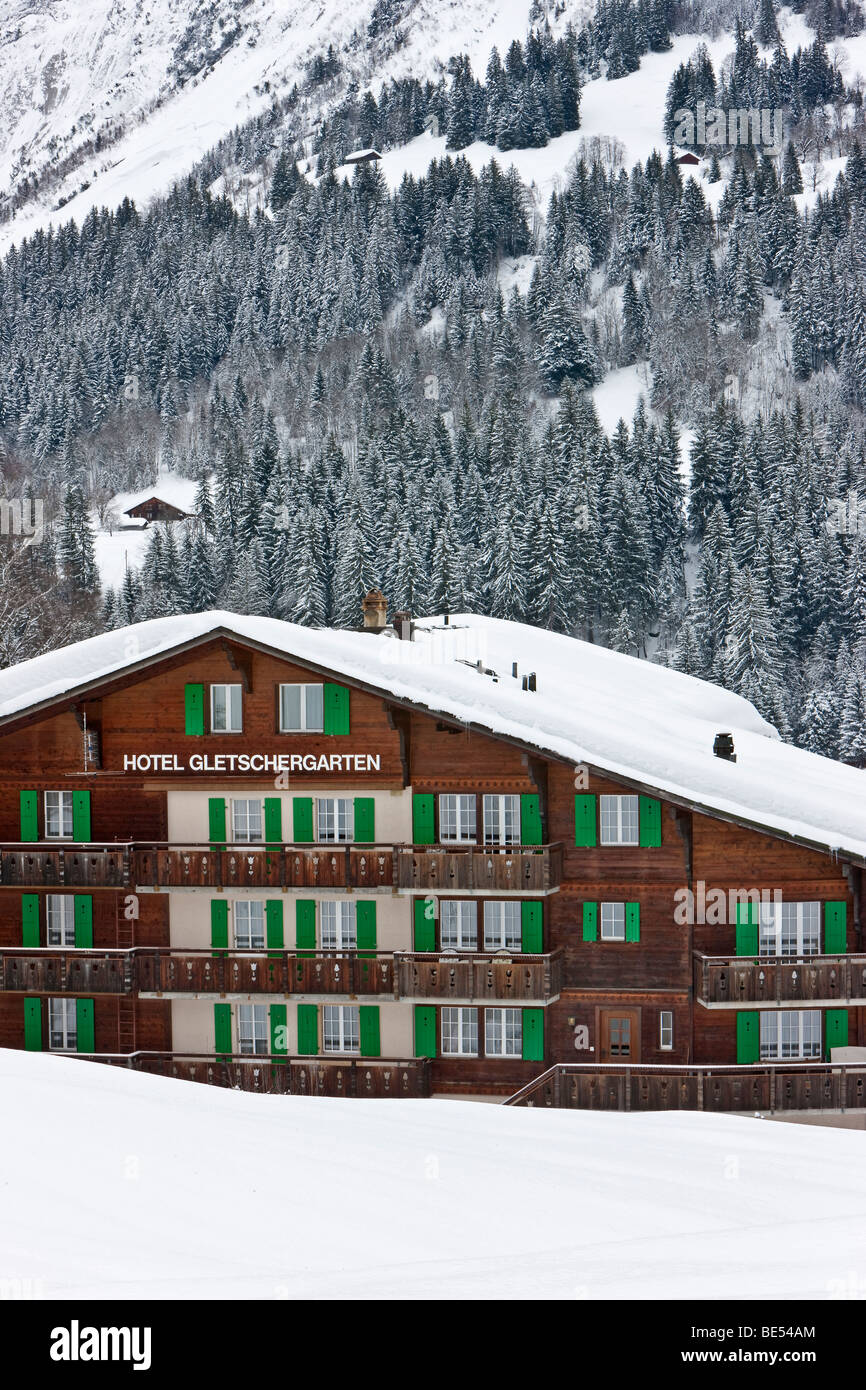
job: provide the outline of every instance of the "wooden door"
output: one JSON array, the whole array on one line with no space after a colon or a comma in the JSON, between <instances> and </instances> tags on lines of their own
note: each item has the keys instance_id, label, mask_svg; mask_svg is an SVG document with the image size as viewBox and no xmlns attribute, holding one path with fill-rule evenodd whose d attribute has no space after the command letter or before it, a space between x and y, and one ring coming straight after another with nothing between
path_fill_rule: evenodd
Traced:
<instances>
[{"instance_id":1,"label":"wooden door","mask_svg":"<svg viewBox=\"0 0 866 1390\"><path fill-rule=\"evenodd\" d=\"M638 1062L640 1058L640 1010L618 1009L601 1009L600 1014L600 1062Z\"/></svg>"}]
</instances>

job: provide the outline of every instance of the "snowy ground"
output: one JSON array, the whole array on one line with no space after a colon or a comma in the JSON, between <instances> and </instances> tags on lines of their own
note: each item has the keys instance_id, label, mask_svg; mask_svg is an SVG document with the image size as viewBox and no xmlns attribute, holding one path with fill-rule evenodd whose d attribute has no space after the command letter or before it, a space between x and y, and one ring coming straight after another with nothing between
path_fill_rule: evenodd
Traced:
<instances>
[{"instance_id":1,"label":"snowy ground","mask_svg":"<svg viewBox=\"0 0 866 1390\"><path fill-rule=\"evenodd\" d=\"M7 1142L0 1157L0 1280L33 1280L45 1298L418 1299L840 1298L842 1288L866 1288L866 1193L862 1181L866 1134L734 1117L681 1114L628 1116L512 1109L460 1101L373 1102L251 1096L124 1072L70 1059L0 1050L0 1075ZM62 1175L58 1168L57 1135L64 1135Z\"/></svg>"},{"instance_id":2,"label":"snowy ground","mask_svg":"<svg viewBox=\"0 0 866 1390\"><path fill-rule=\"evenodd\" d=\"M111 500L108 510L108 526L102 527L95 512L90 515L95 535L95 557L103 588L118 588L123 582L127 569L138 570L143 562L150 542L152 531L142 523L136 523L124 515L126 511L155 495L183 511L194 513L198 482L175 473L159 471L155 482L138 491L118 494Z\"/></svg>"}]
</instances>

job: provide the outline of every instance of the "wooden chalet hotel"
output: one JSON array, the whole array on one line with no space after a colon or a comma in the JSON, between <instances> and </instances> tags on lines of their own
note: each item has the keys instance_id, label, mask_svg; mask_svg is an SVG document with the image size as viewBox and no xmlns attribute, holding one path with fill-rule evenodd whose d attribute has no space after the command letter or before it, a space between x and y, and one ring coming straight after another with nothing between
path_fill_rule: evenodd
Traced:
<instances>
[{"instance_id":1,"label":"wooden chalet hotel","mask_svg":"<svg viewBox=\"0 0 866 1390\"><path fill-rule=\"evenodd\" d=\"M308 630L276 620L218 612L161 619L99 636L0 672L0 1046L58 1052L175 1077L268 1091L356 1096L495 1095L521 1103L630 1108L823 1109L866 1106L866 959L860 932L866 844L866 773L783 745L746 700L664 668L521 625L474 617L386 620L385 599L373 592L358 631Z\"/></svg>"}]
</instances>

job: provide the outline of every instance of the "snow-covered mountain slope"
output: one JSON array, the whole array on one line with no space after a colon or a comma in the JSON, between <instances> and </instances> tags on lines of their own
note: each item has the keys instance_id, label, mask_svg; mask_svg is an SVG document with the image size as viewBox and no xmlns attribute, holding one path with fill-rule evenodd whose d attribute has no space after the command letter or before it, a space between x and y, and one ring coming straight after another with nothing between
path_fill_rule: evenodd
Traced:
<instances>
[{"instance_id":1,"label":"snow-covered mountain slope","mask_svg":"<svg viewBox=\"0 0 866 1390\"><path fill-rule=\"evenodd\" d=\"M0 1050L0 1072L7 1132L17 1137L0 1156L0 1276L43 1298L387 1299L713 1299L836 1298L844 1296L849 1271L862 1268L866 1199L862 1183L863 1133L775 1123L746 1117L680 1113L630 1115L525 1109L453 1100L364 1101L248 1095L54 1056ZM56 1134L75 1135L64 1154L64 1181L56 1180ZM213 1221L228 1199L235 1204L235 1221ZM834 1203L827 1205L827 1173L832 1173Z\"/></svg>"},{"instance_id":2,"label":"snow-covered mountain slope","mask_svg":"<svg viewBox=\"0 0 866 1390\"><path fill-rule=\"evenodd\" d=\"M50 168L56 177L3 228L2 245L48 222L83 217L92 205L114 205L127 195L140 203L165 190L223 136L302 80L309 62L333 45L347 72L364 84L394 75L436 76L451 55L465 50L482 72L492 45L504 48L528 29L530 0L474 0L469 8L450 0L396 0L386 7L393 21L368 28L382 0L218 0L206 7L191 0L18 0L0 31L0 199ZM569 0L557 23L581 19L591 8L590 0Z\"/></svg>"},{"instance_id":3,"label":"snow-covered mountain slope","mask_svg":"<svg viewBox=\"0 0 866 1390\"><path fill-rule=\"evenodd\" d=\"M85 0L20 0L0 33L0 208L28 179L48 178L16 205L13 218L0 224L0 253L37 229L74 219L80 223L92 207L115 206L127 196L141 206L170 187L230 131L303 82L311 61L333 45L347 78L374 89L393 76L439 77L450 57L465 51L481 76L493 45L502 51L527 32L532 0L476 0L468 7L451 0L389 0L390 22L381 22L383 0L279 0L215 0L204 16L195 0ZM626 167L664 146L663 117L667 88L675 68L705 41L717 71L734 46L730 33L713 39L695 34L676 35L669 52L645 54L640 70L612 84L598 78L583 90L580 129L552 140L546 148L500 152L480 141L461 152L478 171L493 156L504 166L513 165L533 194L540 215L584 138L613 137L621 143ZM382 167L390 186L397 187L405 172L420 174L445 151L445 138L426 135L385 154ZM803 16L783 8L778 19L789 53L815 39ZM866 70L866 34L836 43L848 81ZM557 33L570 21L579 27L594 8L593 0L566 0L547 15ZM304 112L311 126L329 95L316 92Z\"/></svg>"}]
</instances>

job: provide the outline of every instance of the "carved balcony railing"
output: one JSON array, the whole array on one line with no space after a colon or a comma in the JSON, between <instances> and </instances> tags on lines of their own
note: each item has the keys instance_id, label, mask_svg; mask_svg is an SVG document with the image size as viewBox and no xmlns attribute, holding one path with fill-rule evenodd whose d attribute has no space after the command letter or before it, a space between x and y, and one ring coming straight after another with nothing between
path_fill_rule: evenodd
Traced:
<instances>
[{"instance_id":1,"label":"carved balcony railing","mask_svg":"<svg viewBox=\"0 0 866 1390\"><path fill-rule=\"evenodd\" d=\"M76 1054L80 1059L178 1079L238 1090L271 1094L381 1099L388 1098L404 1099L423 1098L430 1096L430 1062L426 1059L393 1059L342 1057L303 1057L272 1054L255 1056L235 1054L230 1056L165 1052L135 1052L130 1054Z\"/></svg>"},{"instance_id":2,"label":"carved balcony railing","mask_svg":"<svg viewBox=\"0 0 866 1390\"><path fill-rule=\"evenodd\" d=\"M815 1062L784 1062L721 1066L703 1065L677 1066L616 1063L557 1064L527 1084L504 1103L516 1106L635 1112L661 1110L681 1110L746 1113L809 1110L845 1111L866 1109L866 1066Z\"/></svg>"},{"instance_id":3,"label":"carved balcony railing","mask_svg":"<svg viewBox=\"0 0 866 1390\"><path fill-rule=\"evenodd\" d=\"M748 957L714 957L694 954L694 987L696 999L708 1009L740 1008L747 1006L760 1006L768 1009L866 1002L866 955L823 955Z\"/></svg>"},{"instance_id":4,"label":"carved balcony railing","mask_svg":"<svg viewBox=\"0 0 866 1390\"><path fill-rule=\"evenodd\" d=\"M562 953L558 950L550 954L538 955L462 952L426 953L400 953L395 956L397 991L401 998L433 999L442 1001L551 1002L559 997L562 980Z\"/></svg>"},{"instance_id":5,"label":"carved balcony railing","mask_svg":"<svg viewBox=\"0 0 866 1390\"><path fill-rule=\"evenodd\" d=\"M121 950L81 950L61 948L0 948L0 991L39 994L253 995L362 997L383 996L396 999L483 1000L494 1002L553 1002L561 992L562 954L526 955L511 953L437 953L369 952L353 950L228 950L145 946Z\"/></svg>"},{"instance_id":6,"label":"carved balcony railing","mask_svg":"<svg viewBox=\"0 0 866 1390\"><path fill-rule=\"evenodd\" d=\"M403 845L243 844L109 843L81 845L44 843L0 845L0 887L37 888L255 888L320 890L387 891L453 894L487 892L541 896L557 890L562 880L562 845L497 847L457 846L442 848Z\"/></svg>"}]
</instances>

